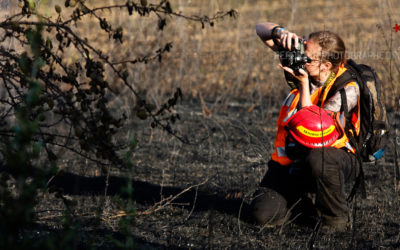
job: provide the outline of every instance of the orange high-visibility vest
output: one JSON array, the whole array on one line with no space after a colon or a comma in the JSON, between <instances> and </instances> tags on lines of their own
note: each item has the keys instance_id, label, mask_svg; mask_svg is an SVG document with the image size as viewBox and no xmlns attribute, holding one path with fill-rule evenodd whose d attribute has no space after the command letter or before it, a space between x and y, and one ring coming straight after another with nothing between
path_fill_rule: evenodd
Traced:
<instances>
[{"instance_id":1,"label":"orange high-visibility vest","mask_svg":"<svg viewBox=\"0 0 400 250\"><path fill-rule=\"evenodd\" d=\"M293 89L286 98L282 104L277 123L277 127L278 129L275 141L275 150L272 155L272 160L276 161L281 165L288 165L293 162L287 157L285 147L285 140L289 132L284 128L288 119L298 111L297 109L300 98L300 93L298 89ZM311 94L311 102L317 106L321 94L323 95L322 97L321 108L324 105L329 91L338 77L344 73L347 70L344 65L341 65L335 77L325 88L320 88L315 91ZM351 152L355 152L352 146L350 145L348 137L344 134L336 142L331 145L331 147L341 148L345 147ZM360 120L359 97L358 99L358 103L351 115L352 115L351 120L358 135L360 126ZM344 114L339 114L339 120L340 124L344 127L345 119ZM345 86L355 86L358 88L357 82L350 82Z\"/></svg>"}]
</instances>

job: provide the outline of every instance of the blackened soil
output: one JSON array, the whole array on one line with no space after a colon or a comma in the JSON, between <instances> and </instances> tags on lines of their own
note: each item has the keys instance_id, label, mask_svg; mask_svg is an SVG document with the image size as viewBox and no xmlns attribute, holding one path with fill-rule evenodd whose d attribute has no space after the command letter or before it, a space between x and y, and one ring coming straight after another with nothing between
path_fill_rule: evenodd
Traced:
<instances>
[{"instance_id":1,"label":"blackened soil","mask_svg":"<svg viewBox=\"0 0 400 250\"><path fill-rule=\"evenodd\" d=\"M204 117L200 103L192 101L181 105L176 109L181 118L173 127L178 133L187 137L192 142L186 145L165 132L158 130L152 130L147 121L130 125L121 136L125 138L134 134L139 142L133 156L134 169L133 174L134 199L136 208L135 225L133 232L136 248L141 249L300 249L312 247L318 249L373 249L377 248L394 249L400 247L400 204L395 173L395 157L393 144L387 153L386 157L375 165L365 166L367 199L357 198L351 213L355 218L353 230L340 233L322 231L313 235L316 220L289 220L282 226L274 227L253 225L246 216L251 196L267 169L267 163L272 152L276 121L278 109L264 105L253 106L249 103L232 103L225 105L207 105L211 110L211 116ZM78 159L70 159L62 163L65 173L54 178L51 183L55 187L62 188L66 198L76 201L74 212L78 233L76 237L77 246L99 248L117 248L107 235L123 240L118 224L120 211L116 197L122 186L126 185L129 173L123 170L111 169L109 179L99 168L84 160ZM51 194L46 193L41 196L37 211L37 227L33 230L41 237L50 232L61 230L61 220L64 208L62 202ZM168 198L178 196L168 204ZM127 198L121 195L119 200Z\"/></svg>"}]
</instances>

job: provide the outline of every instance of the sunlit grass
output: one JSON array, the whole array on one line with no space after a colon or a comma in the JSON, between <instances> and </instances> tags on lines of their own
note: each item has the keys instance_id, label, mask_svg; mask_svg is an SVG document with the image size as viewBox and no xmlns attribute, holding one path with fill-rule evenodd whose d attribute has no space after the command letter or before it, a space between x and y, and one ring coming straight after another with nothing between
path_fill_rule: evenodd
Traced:
<instances>
[{"instance_id":1,"label":"sunlit grass","mask_svg":"<svg viewBox=\"0 0 400 250\"><path fill-rule=\"evenodd\" d=\"M97 19L83 18L75 31L83 35L97 47L108 53L113 61L132 59L151 54L169 42L173 43L173 50L164 56L161 63L154 61L147 64L125 65L131 75L130 80L136 88L142 91L157 104L167 94L173 92L176 87L180 87L187 96L198 97L200 92L206 98L228 101L235 98L247 99L257 104L266 95L279 101L288 90L281 70L277 68L278 58L265 47L255 34L254 24L264 21L276 22L301 35L306 35L313 31L326 29L336 32L344 39L350 56L358 62L369 64L375 68L385 84L387 105L394 107L400 94L399 77L400 53L400 35L391 30L395 23L400 21L399 15L400 5L397 1L350 1L340 0L335 2L322 0L314 1L309 0L303 1L263 1L259 0L247 1L208 1L198 0L192 1L172 0L172 7L187 15L212 15L217 12L234 8L240 13L237 19L226 19L218 22L212 27L206 25L203 30L200 24L167 16L167 25L162 33L158 30L157 17L152 14L145 18L141 18L136 14L129 16L126 9L119 9L112 12L106 11L100 13L108 18L113 27L124 27L123 44L101 35ZM46 16L57 17L54 6L59 4L63 9L62 13L66 19L71 9L64 9L64 0L41 0L39 4L40 9ZM98 1L86 1L91 7L106 4L122 4L127 1L110 0ZM74 51L68 51L65 60L71 63L81 60ZM9 9L15 11L16 4L10 2Z\"/></svg>"}]
</instances>

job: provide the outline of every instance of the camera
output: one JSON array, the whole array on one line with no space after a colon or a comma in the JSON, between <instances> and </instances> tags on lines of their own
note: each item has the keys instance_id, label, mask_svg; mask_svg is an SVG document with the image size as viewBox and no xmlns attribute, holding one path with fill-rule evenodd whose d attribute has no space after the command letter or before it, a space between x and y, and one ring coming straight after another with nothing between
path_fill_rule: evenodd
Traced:
<instances>
[{"instance_id":1,"label":"camera","mask_svg":"<svg viewBox=\"0 0 400 250\"><path fill-rule=\"evenodd\" d=\"M305 70L305 64L311 62L311 59L305 55L305 48L304 39L299 39L299 45L297 49L294 45L294 41L293 41L291 50L282 47L275 37L273 38L274 42L278 47L278 51L280 59L282 65L290 68L294 70L294 74L298 75L300 69ZM290 88L294 89L298 87L299 81L289 73L286 71L284 71L286 81Z\"/></svg>"},{"instance_id":2,"label":"camera","mask_svg":"<svg viewBox=\"0 0 400 250\"><path fill-rule=\"evenodd\" d=\"M298 48L295 47L293 42L292 49L292 50L283 49L282 47L278 50L280 59L282 65L290 68L294 70L295 74L296 73L301 69L305 70L305 63L310 63L311 59L306 56L305 53L305 47L304 40L300 38Z\"/></svg>"}]
</instances>

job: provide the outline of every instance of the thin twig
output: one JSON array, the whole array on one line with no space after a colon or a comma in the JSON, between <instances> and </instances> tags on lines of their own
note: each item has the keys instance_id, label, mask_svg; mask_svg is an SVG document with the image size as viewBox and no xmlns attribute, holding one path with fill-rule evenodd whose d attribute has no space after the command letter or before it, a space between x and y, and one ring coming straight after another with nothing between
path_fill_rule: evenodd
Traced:
<instances>
[{"instance_id":1,"label":"thin twig","mask_svg":"<svg viewBox=\"0 0 400 250\"><path fill-rule=\"evenodd\" d=\"M203 185L208 182L209 178L207 178L202 182L198 184L190 186L179 193L177 195L173 196L172 195L156 203L150 208L144 211L134 213L136 214L134 215L149 215L162 209L169 205L171 205L173 201L192 189L200 186ZM121 210L122 211L118 211L116 215L110 216L110 218L113 218L127 216L132 215L134 214L126 213L125 211Z\"/></svg>"},{"instance_id":2,"label":"thin twig","mask_svg":"<svg viewBox=\"0 0 400 250\"><path fill-rule=\"evenodd\" d=\"M239 208L238 217L238 223L239 237L242 233L241 228L241 217L242 209L244 202L245 197L243 197L242 200L241 204Z\"/></svg>"},{"instance_id":3,"label":"thin twig","mask_svg":"<svg viewBox=\"0 0 400 250\"><path fill-rule=\"evenodd\" d=\"M184 221L187 221L189 219L193 212L195 208L196 200L197 202L198 190L198 185L196 188L195 196L193 201L193 205L191 209L191 210L188 215L185 219Z\"/></svg>"},{"instance_id":4,"label":"thin twig","mask_svg":"<svg viewBox=\"0 0 400 250\"><path fill-rule=\"evenodd\" d=\"M308 246L307 247L308 249L312 249L314 248L314 244L317 236L320 230L322 222L322 218L320 218L315 226L313 231L307 243Z\"/></svg>"},{"instance_id":5,"label":"thin twig","mask_svg":"<svg viewBox=\"0 0 400 250\"><path fill-rule=\"evenodd\" d=\"M279 235L281 235L285 226L291 223L296 219L297 219L297 217L301 215L301 213L297 214L292 220L289 220L292 211L302 199L301 197L300 199L298 199L296 203L292 205L288 211L287 212L284 218L283 223L279 231Z\"/></svg>"}]
</instances>

